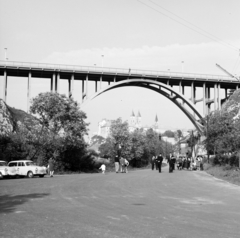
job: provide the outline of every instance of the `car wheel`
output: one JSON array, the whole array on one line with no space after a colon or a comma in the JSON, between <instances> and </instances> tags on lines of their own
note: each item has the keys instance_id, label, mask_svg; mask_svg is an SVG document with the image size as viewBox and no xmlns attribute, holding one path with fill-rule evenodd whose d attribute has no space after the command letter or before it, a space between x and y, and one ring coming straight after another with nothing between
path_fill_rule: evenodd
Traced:
<instances>
[{"instance_id":1,"label":"car wheel","mask_svg":"<svg viewBox=\"0 0 240 238\"><path fill-rule=\"evenodd\" d=\"M28 178L33 178L33 172L31 171L29 171L27 175Z\"/></svg>"},{"instance_id":2,"label":"car wheel","mask_svg":"<svg viewBox=\"0 0 240 238\"><path fill-rule=\"evenodd\" d=\"M3 176L1 172L0 173L0 179L3 179Z\"/></svg>"},{"instance_id":3,"label":"car wheel","mask_svg":"<svg viewBox=\"0 0 240 238\"><path fill-rule=\"evenodd\" d=\"M45 176L43 175L39 175L40 178L43 178Z\"/></svg>"}]
</instances>

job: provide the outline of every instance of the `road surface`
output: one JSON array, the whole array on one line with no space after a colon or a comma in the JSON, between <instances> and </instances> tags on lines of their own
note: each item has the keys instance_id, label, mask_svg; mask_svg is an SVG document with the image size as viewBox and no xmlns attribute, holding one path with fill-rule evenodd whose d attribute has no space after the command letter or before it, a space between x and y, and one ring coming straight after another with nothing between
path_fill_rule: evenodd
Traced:
<instances>
[{"instance_id":1,"label":"road surface","mask_svg":"<svg viewBox=\"0 0 240 238\"><path fill-rule=\"evenodd\" d=\"M41 178L25 179L5 179L0 181L0 237L21 238L19 237L31 238L43 237L50 238L58 237L91 238L95 237L108 238L161 238L201 238L205 237L214 238L240 238L240 187L214 178L202 171L175 171L169 174L166 166L161 173L150 170L139 170L130 172L126 174L107 173L106 175L100 174L90 174L68 175Z\"/></svg>"}]
</instances>

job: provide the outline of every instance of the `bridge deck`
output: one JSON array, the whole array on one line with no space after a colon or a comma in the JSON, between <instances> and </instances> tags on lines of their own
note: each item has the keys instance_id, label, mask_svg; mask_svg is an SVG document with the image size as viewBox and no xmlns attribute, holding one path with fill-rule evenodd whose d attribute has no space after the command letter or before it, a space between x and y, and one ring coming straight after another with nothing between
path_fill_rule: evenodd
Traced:
<instances>
[{"instance_id":1,"label":"bridge deck","mask_svg":"<svg viewBox=\"0 0 240 238\"><path fill-rule=\"evenodd\" d=\"M195 86L202 86L205 81L209 86L217 83L221 83L222 88L235 88L240 83L235 79L228 76L203 74L185 73L164 71L144 70L133 69L113 68L87 66L69 65L55 64L37 63L27 62L5 61L0 61L0 75L4 75L4 70L7 70L7 75L12 76L27 77L29 71L33 72L32 73L32 77L47 78L51 78L54 72L60 73L60 79L70 79L72 74L74 74L74 80L85 80L88 74L88 80L97 81L102 75L102 81L110 82L114 81L114 77L116 82L123 80L127 78L131 79L138 78L148 79L152 79L166 83L168 81L170 85L179 85L179 81L182 81L182 86L190 86L192 81L194 81Z\"/></svg>"}]
</instances>

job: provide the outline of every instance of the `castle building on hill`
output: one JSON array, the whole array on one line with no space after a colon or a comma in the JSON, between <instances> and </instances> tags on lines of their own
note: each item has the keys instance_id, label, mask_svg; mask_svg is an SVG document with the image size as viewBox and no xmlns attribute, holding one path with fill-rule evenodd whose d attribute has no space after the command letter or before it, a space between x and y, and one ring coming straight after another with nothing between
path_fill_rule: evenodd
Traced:
<instances>
[{"instance_id":1,"label":"castle building on hill","mask_svg":"<svg viewBox=\"0 0 240 238\"><path fill-rule=\"evenodd\" d=\"M132 132L136 130L137 129L143 129L143 131L147 131L148 129L152 129L156 132L158 133L160 132L158 123L158 119L157 115L156 115L154 123L152 126L142 126L142 118L140 113L139 110L137 114L135 114L132 110L132 112L128 121L129 127L129 132ZM106 138L108 137L110 133L110 129L112 121L113 120L104 119L98 123L98 135L103 137Z\"/></svg>"},{"instance_id":2,"label":"castle building on hill","mask_svg":"<svg viewBox=\"0 0 240 238\"><path fill-rule=\"evenodd\" d=\"M98 123L98 133L97 133L98 135L103 137L106 138L109 136L110 132L110 128L112 121L107 119L104 119Z\"/></svg>"}]
</instances>

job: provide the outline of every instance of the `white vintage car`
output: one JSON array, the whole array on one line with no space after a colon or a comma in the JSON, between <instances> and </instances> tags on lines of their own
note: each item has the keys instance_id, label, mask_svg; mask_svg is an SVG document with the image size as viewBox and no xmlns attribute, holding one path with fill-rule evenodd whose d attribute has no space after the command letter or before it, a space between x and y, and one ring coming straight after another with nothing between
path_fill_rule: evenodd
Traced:
<instances>
[{"instance_id":1,"label":"white vintage car","mask_svg":"<svg viewBox=\"0 0 240 238\"><path fill-rule=\"evenodd\" d=\"M4 178L4 177L8 176L8 169L7 162L5 161L0 160L0 179Z\"/></svg>"},{"instance_id":2,"label":"white vintage car","mask_svg":"<svg viewBox=\"0 0 240 238\"><path fill-rule=\"evenodd\" d=\"M31 178L34 176L45 177L43 176L47 174L47 168L43 166L38 166L33 163L33 161L29 160L20 160L16 161L12 161L8 163L9 171L13 174L15 170L16 175L21 176L26 176L30 178Z\"/></svg>"}]
</instances>

